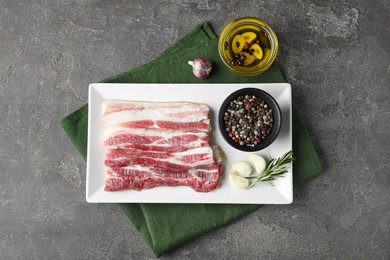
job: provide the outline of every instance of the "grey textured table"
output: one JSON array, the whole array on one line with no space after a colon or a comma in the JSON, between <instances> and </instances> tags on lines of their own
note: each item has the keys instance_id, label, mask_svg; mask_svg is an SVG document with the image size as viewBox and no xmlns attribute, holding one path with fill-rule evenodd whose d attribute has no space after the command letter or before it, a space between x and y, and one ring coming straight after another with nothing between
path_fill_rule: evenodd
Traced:
<instances>
[{"instance_id":1,"label":"grey textured table","mask_svg":"<svg viewBox=\"0 0 390 260\"><path fill-rule=\"evenodd\" d=\"M278 61L293 89L294 100L312 137L326 169L322 175L294 191L294 204L286 206L267 206L222 229L212 232L181 247L163 258L186 259L222 258L227 259L390 259L390 91L389 87L390 63L389 0L365 1L182 1L176 0L163 2L141 1L52 1L42 0L26 1L0 0L0 211L0 258L72 259L105 258L153 259L154 255L117 205L104 204L87 204L85 200L85 163L59 126L59 119L86 103L88 84L146 63L202 21L209 21L217 33L232 19L247 15L261 17L270 23L278 33L281 45Z\"/></svg>"}]
</instances>

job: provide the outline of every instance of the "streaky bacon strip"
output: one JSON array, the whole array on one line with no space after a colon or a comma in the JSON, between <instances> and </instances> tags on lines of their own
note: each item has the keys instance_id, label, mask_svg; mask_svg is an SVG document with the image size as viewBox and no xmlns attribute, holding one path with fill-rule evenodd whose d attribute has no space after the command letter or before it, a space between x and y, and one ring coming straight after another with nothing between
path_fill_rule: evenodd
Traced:
<instances>
[{"instance_id":1,"label":"streaky bacon strip","mask_svg":"<svg viewBox=\"0 0 390 260\"><path fill-rule=\"evenodd\" d=\"M173 136L169 138L164 138L161 136L153 136L141 135L130 133L118 133L120 134L115 134L108 137L104 142L104 146L108 146L119 145L117 146L132 144L136 144L140 143L145 144L168 145L189 145L195 141L199 141L199 143L208 142L209 138L205 132L203 135L188 133L180 135Z\"/></svg>"},{"instance_id":2,"label":"streaky bacon strip","mask_svg":"<svg viewBox=\"0 0 390 260\"><path fill-rule=\"evenodd\" d=\"M106 158L105 165L109 167L123 167L135 164L134 163L135 159L140 158L145 158L157 159L162 162L170 162L176 164L185 164L189 166L194 167L199 165L213 163L215 159L208 154L189 155L181 157L169 157L161 158L164 157L160 154L157 154L157 156L153 154L149 156L134 154L136 155L128 155L124 157L112 158Z\"/></svg>"},{"instance_id":3,"label":"streaky bacon strip","mask_svg":"<svg viewBox=\"0 0 390 260\"><path fill-rule=\"evenodd\" d=\"M129 189L137 190L148 189L159 186L188 186L198 192L208 192L217 188L219 177L221 173L221 166L216 161L209 143L210 120L208 116L209 109L207 105L190 102L153 102L131 101L104 101L102 113L107 128L104 146L107 151L106 155L105 164L108 168L105 190L110 191Z\"/></svg>"},{"instance_id":4,"label":"streaky bacon strip","mask_svg":"<svg viewBox=\"0 0 390 260\"><path fill-rule=\"evenodd\" d=\"M117 144L126 143L138 143L149 144L153 143L162 139L162 137L154 136L144 136L132 134L120 134L109 137L104 143L104 146L117 145Z\"/></svg>"},{"instance_id":5,"label":"streaky bacon strip","mask_svg":"<svg viewBox=\"0 0 390 260\"><path fill-rule=\"evenodd\" d=\"M196 172L192 175L187 173L181 174L170 174L158 175L154 174L149 171L135 170L131 171L131 174L123 176L119 176L109 168L108 173L110 176L106 181L105 191L114 191L128 189L132 189L136 190L147 189L153 188L159 186L189 186L198 192L208 192L218 187L218 175L212 174L215 178L210 178L210 173L204 172L200 170Z\"/></svg>"},{"instance_id":6,"label":"streaky bacon strip","mask_svg":"<svg viewBox=\"0 0 390 260\"><path fill-rule=\"evenodd\" d=\"M130 165L136 165L158 171L162 168L164 171L175 172L185 172L193 168L198 169L202 169L210 167L213 169L218 169L212 164L200 165L194 167L191 165L174 163L167 161L151 158L137 157L132 158L127 158L123 160L119 160L105 159L105 165L112 168L115 167L124 167ZM211 162L214 163L214 161Z\"/></svg>"},{"instance_id":7,"label":"streaky bacon strip","mask_svg":"<svg viewBox=\"0 0 390 260\"><path fill-rule=\"evenodd\" d=\"M209 120L203 120L205 121L195 122L182 122L162 121L156 121L156 123L160 128L167 129L181 129L181 131L207 131L207 133L210 129Z\"/></svg>"},{"instance_id":8,"label":"streaky bacon strip","mask_svg":"<svg viewBox=\"0 0 390 260\"><path fill-rule=\"evenodd\" d=\"M171 146L155 145L137 144L133 144L129 143L110 146L106 146L106 149L118 149L116 148L125 149L134 149L147 151L162 152L169 153L184 152L192 149L196 147L201 147L206 146L209 144L207 142L201 141L201 142L197 143L192 146L190 146L190 144L183 146L184 145Z\"/></svg>"},{"instance_id":9,"label":"streaky bacon strip","mask_svg":"<svg viewBox=\"0 0 390 260\"><path fill-rule=\"evenodd\" d=\"M144 128L153 127L155 125L154 121L150 120L139 120L135 121L133 121L121 123L118 125L122 127L133 128Z\"/></svg>"},{"instance_id":10,"label":"streaky bacon strip","mask_svg":"<svg viewBox=\"0 0 390 260\"><path fill-rule=\"evenodd\" d=\"M148 151L137 149L132 148L128 149L120 149L122 148L114 149L107 149L106 159L114 159L132 157L148 157L158 159L167 159L174 158L175 160L179 160L183 162L190 163L205 159L206 158L211 158L215 159L213 155L212 148L204 146L205 147L195 147L186 151L182 152L176 152L170 153L159 151Z\"/></svg>"},{"instance_id":11,"label":"streaky bacon strip","mask_svg":"<svg viewBox=\"0 0 390 260\"><path fill-rule=\"evenodd\" d=\"M209 132L210 130L210 122L209 120L205 120L196 122L180 122L160 120L156 121L148 120L137 120L139 121L134 121L119 123L118 125L119 127L132 128L148 128L165 129L170 130L181 129L181 131L186 132L194 131Z\"/></svg>"},{"instance_id":12,"label":"streaky bacon strip","mask_svg":"<svg viewBox=\"0 0 390 260\"><path fill-rule=\"evenodd\" d=\"M109 178L106 180L105 191L115 191L126 190L130 189L139 191L143 189L150 189L159 186L166 186L170 187L181 186L188 186L198 192L208 192L214 190L218 187L218 181L212 182L208 182L196 180L187 180L189 179L182 180L166 178L161 178L153 176L149 178L132 177L118 178Z\"/></svg>"},{"instance_id":13,"label":"streaky bacon strip","mask_svg":"<svg viewBox=\"0 0 390 260\"><path fill-rule=\"evenodd\" d=\"M186 122L193 122L208 119L208 110L191 109L187 109L183 111L178 112L171 108L162 108L160 109L154 109L127 111L118 111L104 116L105 121L110 124L111 123L118 122L116 123L135 120L139 120L149 118L157 118L160 120L170 120ZM158 115L158 117L154 116Z\"/></svg>"},{"instance_id":14,"label":"streaky bacon strip","mask_svg":"<svg viewBox=\"0 0 390 260\"><path fill-rule=\"evenodd\" d=\"M145 157L149 157L159 159L164 159L172 157L172 153L159 152L151 151L146 151L135 149L123 149L119 148L117 149L108 149L106 155L106 159L126 158L127 157L141 157L141 156Z\"/></svg>"},{"instance_id":15,"label":"streaky bacon strip","mask_svg":"<svg viewBox=\"0 0 390 260\"><path fill-rule=\"evenodd\" d=\"M175 136L167 139L158 141L157 144L177 145L183 145L191 143L198 140L207 142L208 141L208 137L207 135L200 139L199 136L192 134L184 134L180 136Z\"/></svg>"},{"instance_id":16,"label":"streaky bacon strip","mask_svg":"<svg viewBox=\"0 0 390 260\"><path fill-rule=\"evenodd\" d=\"M202 117L206 118L204 119L208 118L208 114L209 110L204 109L202 110L196 111L192 111L176 112L164 114L166 116L173 118L185 118L190 117L190 118L195 116L200 118L204 118Z\"/></svg>"},{"instance_id":17,"label":"streaky bacon strip","mask_svg":"<svg viewBox=\"0 0 390 260\"><path fill-rule=\"evenodd\" d=\"M209 181L213 181L217 180L220 174L220 170L219 165L214 164L207 166L198 166L187 170L177 171L158 168L146 167L133 166L127 167L110 167L107 173L111 176L116 177L144 177L157 176L176 179L203 179Z\"/></svg>"},{"instance_id":18,"label":"streaky bacon strip","mask_svg":"<svg viewBox=\"0 0 390 260\"><path fill-rule=\"evenodd\" d=\"M209 113L209 109L207 105L193 102L167 102L133 101L111 100L107 100L103 102L102 109L102 117L116 112L125 111L131 111L156 110L170 109L176 111L180 108L181 110L185 109L196 112L196 111Z\"/></svg>"}]
</instances>

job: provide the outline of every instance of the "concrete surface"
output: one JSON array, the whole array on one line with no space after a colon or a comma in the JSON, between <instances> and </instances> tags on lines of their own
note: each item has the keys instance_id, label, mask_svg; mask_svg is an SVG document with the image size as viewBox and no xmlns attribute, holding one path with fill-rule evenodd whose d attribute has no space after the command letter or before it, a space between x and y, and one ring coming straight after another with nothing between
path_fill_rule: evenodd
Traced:
<instances>
[{"instance_id":1,"label":"concrete surface","mask_svg":"<svg viewBox=\"0 0 390 260\"><path fill-rule=\"evenodd\" d=\"M311 134L326 169L321 176L295 190L293 204L286 206L267 206L226 227L201 237L181 247L162 259L385 259L390 259L390 91L389 87L390 63L390 2L386 0L366 1L360 0L352 1L209 1L205 0L135 1L66 0L60 1L35 0L31 1L0 0L0 205L0 259L105 259L153 259L154 255L117 205L98 205L85 203L85 163L59 126L59 119L86 103L88 84L146 63L200 22L208 20L218 34L228 20L247 15L262 17L275 28L280 38L281 48L278 60L293 88L295 102Z\"/></svg>"}]
</instances>

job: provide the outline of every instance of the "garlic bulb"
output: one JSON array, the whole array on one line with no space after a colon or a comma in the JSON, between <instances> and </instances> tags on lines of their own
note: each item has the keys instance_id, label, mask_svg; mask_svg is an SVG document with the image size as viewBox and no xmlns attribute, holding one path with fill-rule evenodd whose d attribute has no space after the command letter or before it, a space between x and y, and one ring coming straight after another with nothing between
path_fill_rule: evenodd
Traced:
<instances>
[{"instance_id":1,"label":"garlic bulb","mask_svg":"<svg viewBox=\"0 0 390 260\"><path fill-rule=\"evenodd\" d=\"M188 64L192 66L193 73L197 78L202 79L206 78L211 72L212 68L212 63L209 61L205 59L201 58L197 58L192 61L188 61Z\"/></svg>"}]
</instances>

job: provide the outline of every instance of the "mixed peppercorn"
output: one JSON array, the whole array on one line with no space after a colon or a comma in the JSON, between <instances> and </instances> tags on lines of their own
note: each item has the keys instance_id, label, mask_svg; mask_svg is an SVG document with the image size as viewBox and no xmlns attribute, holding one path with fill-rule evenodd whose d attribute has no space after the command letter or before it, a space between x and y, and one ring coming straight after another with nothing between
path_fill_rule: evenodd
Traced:
<instances>
[{"instance_id":1,"label":"mixed peppercorn","mask_svg":"<svg viewBox=\"0 0 390 260\"><path fill-rule=\"evenodd\" d=\"M253 95L245 95L231 101L224 115L224 119L225 129L232 140L242 146L254 146L265 140L272 130L273 124L273 112L272 110L265 101Z\"/></svg>"}]
</instances>

